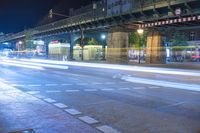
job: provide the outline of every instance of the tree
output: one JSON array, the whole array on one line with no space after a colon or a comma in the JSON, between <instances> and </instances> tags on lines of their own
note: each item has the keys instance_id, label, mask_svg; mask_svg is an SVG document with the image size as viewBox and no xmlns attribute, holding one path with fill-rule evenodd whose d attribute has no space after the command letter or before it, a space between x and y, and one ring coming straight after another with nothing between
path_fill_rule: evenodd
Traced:
<instances>
[{"instance_id":1,"label":"tree","mask_svg":"<svg viewBox=\"0 0 200 133\"><path fill-rule=\"evenodd\" d=\"M88 45L97 45L99 43L93 38L92 38L88 41Z\"/></svg>"},{"instance_id":2,"label":"tree","mask_svg":"<svg viewBox=\"0 0 200 133\"><path fill-rule=\"evenodd\" d=\"M36 48L35 44L34 46L32 39L33 41L33 37L32 32L31 30L24 30L24 36L25 34L24 43L24 48L27 49L31 49L31 50Z\"/></svg>"},{"instance_id":3,"label":"tree","mask_svg":"<svg viewBox=\"0 0 200 133\"><path fill-rule=\"evenodd\" d=\"M142 47L146 47L147 39L147 32L143 31L145 32L141 35L140 36L137 32L133 32L129 34L129 42L130 46L134 46L136 49L137 50L139 51L138 59L139 65L141 61L141 51Z\"/></svg>"},{"instance_id":4,"label":"tree","mask_svg":"<svg viewBox=\"0 0 200 133\"><path fill-rule=\"evenodd\" d=\"M187 38L185 34L183 32L177 31L173 33L171 37L170 41L172 48L173 55L173 59L177 61L178 59L178 61L182 60L181 61L185 59L186 51L185 52L186 46L188 46L187 42ZM184 55L182 55L182 51L184 50Z\"/></svg>"},{"instance_id":5,"label":"tree","mask_svg":"<svg viewBox=\"0 0 200 133\"><path fill-rule=\"evenodd\" d=\"M177 31L172 34L172 39L171 37L170 41L173 46L186 46L187 44L187 39L185 34L181 32Z\"/></svg>"},{"instance_id":6,"label":"tree","mask_svg":"<svg viewBox=\"0 0 200 133\"><path fill-rule=\"evenodd\" d=\"M137 32L133 32L129 34L129 42L130 46L134 46L137 50L138 49L142 47L145 47L147 42L147 33L145 30L144 33L141 35L140 36Z\"/></svg>"}]
</instances>

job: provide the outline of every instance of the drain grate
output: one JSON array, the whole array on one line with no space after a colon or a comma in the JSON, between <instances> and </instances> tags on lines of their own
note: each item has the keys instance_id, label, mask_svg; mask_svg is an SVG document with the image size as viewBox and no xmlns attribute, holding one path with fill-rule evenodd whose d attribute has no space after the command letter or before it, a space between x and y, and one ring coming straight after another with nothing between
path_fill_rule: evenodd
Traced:
<instances>
[{"instance_id":1,"label":"drain grate","mask_svg":"<svg viewBox=\"0 0 200 133\"><path fill-rule=\"evenodd\" d=\"M10 132L8 133L37 133L32 129L25 129L27 130L23 130Z\"/></svg>"}]
</instances>

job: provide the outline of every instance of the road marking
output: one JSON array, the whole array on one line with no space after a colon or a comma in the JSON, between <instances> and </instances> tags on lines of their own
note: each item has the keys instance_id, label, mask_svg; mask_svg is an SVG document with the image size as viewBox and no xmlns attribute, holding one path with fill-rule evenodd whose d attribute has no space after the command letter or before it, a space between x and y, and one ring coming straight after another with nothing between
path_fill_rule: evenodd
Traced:
<instances>
[{"instance_id":1,"label":"road marking","mask_svg":"<svg viewBox=\"0 0 200 133\"><path fill-rule=\"evenodd\" d=\"M50 90L46 91L46 93L60 93L62 91L54 90Z\"/></svg>"},{"instance_id":2,"label":"road marking","mask_svg":"<svg viewBox=\"0 0 200 133\"><path fill-rule=\"evenodd\" d=\"M16 84L12 84L11 86L16 87L24 87L25 85Z\"/></svg>"},{"instance_id":3,"label":"road marking","mask_svg":"<svg viewBox=\"0 0 200 133\"><path fill-rule=\"evenodd\" d=\"M103 83L96 82L94 82L90 84L94 85L101 85Z\"/></svg>"},{"instance_id":4,"label":"road marking","mask_svg":"<svg viewBox=\"0 0 200 133\"><path fill-rule=\"evenodd\" d=\"M35 97L42 99L46 97L38 94L34 96L37 96Z\"/></svg>"},{"instance_id":5,"label":"road marking","mask_svg":"<svg viewBox=\"0 0 200 133\"><path fill-rule=\"evenodd\" d=\"M143 89L147 89L144 87L135 87L132 89L138 90Z\"/></svg>"},{"instance_id":6,"label":"road marking","mask_svg":"<svg viewBox=\"0 0 200 133\"><path fill-rule=\"evenodd\" d=\"M63 86L70 86L74 84L72 84L60 84Z\"/></svg>"},{"instance_id":7,"label":"road marking","mask_svg":"<svg viewBox=\"0 0 200 133\"><path fill-rule=\"evenodd\" d=\"M151 86L147 88L154 89L158 89L162 87L159 86Z\"/></svg>"},{"instance_id":8,"label":"road marking","mask_svg":"<svg viewBox=\"0 0 200 133\"><path fill-rule=\"evenodd\" d=\"M27 86L32 87L38 87L42 85L37 84L33 85L35 84L30 84Z\"/></svg>"},{"instance_id":9,"label":"road marking","mask_svg":"<svg viewBox=\"0 0 200 133\"><path fill-rule=\"evenodd\" d=\"M177 103L168 105L159 107L158 109L170 107L173 107L181 105L187 103L185 102L179 102Z\"/></svg>"},{"instance_id":10,"label":"road marking","mask_svg":"<svg viewBox=\"0 0 200 133\"><path fill-rule=\"evenodd\" d=\"M94 92L99 90L96 89L86 89L83 91L90 92Z\"/></svg>"},{"instance_id":11,"label":"road marking","mask_svg":"<svg viewBox=\"0 0 200 133\"><path fill-rule=\"evenodd\" d=\"M130 88L120 88L117 90L130 90Z\"/></svg>"},{"instance_id":12,"label":"road marking","mask_svg":"<svg viewBox=\"0 0 200 133\"><path fill-rule=\"evenodd\" d=\"M79 92L81 90L66 90L66 92Z\"/></svg>"},{"instance_id":13,"label":"road marking","mask_svg":"<svg viewBox=\"0 0 200 133\"><path fill-rule=\"evenodd\" d=\"M114 91L114 89L100 89L103 91Z\"/></svg>"},{"instance_id":14,"label":"road marking","mask_svg":"<svg viewBox=\"0 0 200 133\"><path fill-rule=\"evenodd\" d=\"M113 128L109 126L106 125L95 127L104 133L122 133Z\"/></svg>"},{"instance_id":15,"label":"road marking","mask_svg":"<svg viewBox=\"0 0 200 133\"><path fill-rule=\"evenodd\" d=\"M89 85L87 83L78 83L76 84L82 86Z\"/></svg>"},{"instance_id":16,"label":"road marking","mask_svg":"<svg viewBox=\"0 0 200 133\"><path fill-rule=\"evenodd\" d=\"M33 95L40 93L40 91L29 91L26 93Z\"/></svg>"},{"instance_id":17,"label":"road marking","mask_svg":"<svg viewBox=\"0 0 200 133\"><path fill-rule=\"evenodd\" d=\"M110 85L115 84L115 82L107 82L104 84Z\"/></svg>"},{"instance_id":18,"label":"road marking","mask_svg":"<svg viewBox=\"0 0 200 133\"><path fill-rule=\"evenodd\" d=\"M57 86L59 84L45 84L45 86Z\"/></svg>"},{"instance_id":19,"label":"road marking","mask_svg":"<svg viewBox=\"0 0 200 133\"><path fill-rule=\"evenodd\" d=\"M81 112L75 109L66 109L65 111L72 115L78 115L83 114Z\"/></svg>"},{"instance_id":20,"label":"road marking","mask_svg":"<svg viewBox=\"0 0 200 133\"><path fill-rule=\"evenodd\" d=\"M82 116L84 117L79 117L79 119L89 124L95 124L99 122L93 118L92 118L88 116Z\"/></svg>"},{"instance_id":21,"label":"road marking","mask_svg":"<svg viewBox=\"0 0 200 133\"><path fill-rule=\"evenodd\" d=\"M54 103L54 105L62 109L65 108L69 107L68 106L62 103Z\"/></svg>"},{"instance_id":22,"label":"road marking","mask_svg":"<svg viewBox=\"0 0 200 133\"><path fill-rule=\"evenodd\" d=\"M121 81L123 82L119 82L122 84L126 84L130 82Z\"/></svg>"},{"instance_id":23,"label":"road marking","mask_svg":"<svg viewBox=\"0 0 200 133\"><path fill-rule=\"evenodd\" d=\"M47 102L50 103L55 103L56 101L50 98L47 98L43 100Z\"/></svg>"}]
</instances>

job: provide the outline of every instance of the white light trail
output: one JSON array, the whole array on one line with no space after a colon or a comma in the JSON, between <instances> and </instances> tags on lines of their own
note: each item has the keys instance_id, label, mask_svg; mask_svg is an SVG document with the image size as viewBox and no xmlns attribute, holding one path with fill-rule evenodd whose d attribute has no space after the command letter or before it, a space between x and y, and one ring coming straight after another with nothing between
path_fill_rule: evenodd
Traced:
<instances>
[{"instance_id":1,"label":"white light trail","mask_svg":"<svg viewBox=\"0 0 200 133\"><path fill-rule=\"evenodd\" d=\"M71 62L65 61L67 62L59 61L47 60L33 59L27 60L29 59L21 59L18 61L23 62L40 63L44 65L51 64L61 65L76 66L85 67L96 68L111 69L118 70L133 71L140 72L151 73L155 73L171 75L178 75L189 76L193 76L200 77L200 71L189 70L175 69L166 68L150 67L135 66L121 65L110 64L96 63L91 63L75 62ZM60 66L61 68L66 66Z\"/></svg>"},{"instance_id":2,"label":"white light trail","mask_svg":"<svg viewBox=\"0 0 200 133\"><path fill-rule=\"evenodd\" d=\"M160 86L165 87L169 87L179 89L189 90L196 91L200 91L200 85L194 84L189 84L179 83L167 81L157 80L142 78L138 78L126 76L124 76L120 79L127 81L135 83L147 84L152 85Z\"/></svg>"},{"instance_id":3,"label":"white light trail","mask_svg":"<svg viewBox=\"0 0 200 133\"><path fill-rule=\"evenodd\" d=\"M68 66L62 66L58 65L46 64L39 63L29 62L18 61L8 60L2 60L7 63L19 64L26 65L30 65L44 67L51 68L64 69L68 69Z\"/></svg>"},{"instance_id":4,"label":"white light trail","mask_svg":"<svg viewBox=\"0 0 200 133\"><path fill-rule=\"evenodd\" d=\"M42 67L36 66L32 66L20 64L15 64L7 62L1 62L0 64L5 65L19 67L31 69L44 70L44 68Z\"/></svg>"}]
</instances>

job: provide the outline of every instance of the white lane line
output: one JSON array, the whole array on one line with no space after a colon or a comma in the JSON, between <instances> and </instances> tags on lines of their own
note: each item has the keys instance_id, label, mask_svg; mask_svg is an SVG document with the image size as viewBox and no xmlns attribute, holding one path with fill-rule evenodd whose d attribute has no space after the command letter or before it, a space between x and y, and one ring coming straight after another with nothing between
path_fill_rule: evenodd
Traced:
<instances>
[{"instance_id":1,"label":"white lane line","mask_svg":"<svg viewBox=\"0 0 200 133\"><path fill-rule=\"evenodd\" d=\"M94 92L99 90L96 89L84 89L84 91L89 92Z\"/></svg>"},{"instance_id":2,"label":"white lane line","mask_svg":"<svg viewBox=\"0 0 200 133\"><path fill-rule=\"evenodd\" d=\"M94 85L101 85L103 83L96 82L94 82L90 84Z\"/></svg>"},{"instance_id":3,"label":"white lane line","mask_svg":"<svg viewBox=\"0 0 200 133\"><path fill-rule=\"evenodd\" d=\"M79 92L81 90L67 90L64 92Z\"/></svg>"},{"instance_id":4,"label":"white lane line","mask_svg":"<svg viewBox=\"0 0 200 133\"><path fill-rule=\"evenodd\" d=\"M55 103L56 101L55 100L50 98L45 98L47 99L42 99L45 101L49 103Z\"/></svg>"},{"instance_id":5,"label":"white lane line","mask_svg":"<svg viewBox=\"0 0 200 133\"><path fill-rule=\"evenodd\" d=\"M27 86L32 87L40 87L42 85L37 84L33 85L35 84L30 84Z\"/></svg>"},{"instance_id":6,"label":"white lane line","mask_svg":"<svg viewBox=\"0 0 200 133\"><path fill-rule=\"evenodd\" d=\"M158 89L162 87L159 86L151 86L147 88L154 89Z\"/></svg>"},{"instance_id":7,"label":"white lane line","mask_svg":"<svg viewBox=\"0 0 200 133\"><path fill-rule=\"evenodd\" d=\"M104 84L111 85L115 84L115 82L107 82Z\"/></svg>"},{"instance_id":8,"label":"white lane line","mask_svg":"<svg viewBox=\"0 0 200 133\"><path fill-rule=\"evenodd\" d=\"M187 103L185 102L177 102L179 103L171 104L166 106L162 106L157 109L160 109L169 107L173 107L181 105Z\"/></svg>"},{"instance_id":9,"label":"white lane line","mask_svg":"<svg viewBox=\"0 0 200 133\"><path fill-rule=\"evenodd\" d=\"M79 117L79 119L89 124L95 124L99 122L93 118L92 118L88 116L82 116L84 117Z\"/></svg>"},{"instance_id":10,"label":"white lane line","mask_svg":"<svg viewBox=\"0 0 200 133\"><path fill-rule=\"evenodd\" d=\"M144 87L135 87L132 89L138 90L143 89L147 89Z\"/></svg>"},{"instance_id":11,"label":"white lane line","mask_svg":"<svg viewBox=\"0 0 200 133\"><path fill-rule=\"evenodd\" d=\"M104 133L121 133L121 132L109 126L106 125L95 127Z\"/></svg>"},{"instance_id":12,"label":"white lane line","mask_svg":"<svg viewBox=\"0 0 200 133\"><path fill-rule=\"evenodd\" d=\"M149 79L141 78L129 77L126 76L122 77L122 80L125 80L130 82L137 83L152 85L166 87L174 88L179 89L189 90L196 91L200 91L200 85L198 84L192 84L180 83L168 81L158 80Z\"/></svg>"},{"instance_id":13,"label":"white lane line","mask_svg":"<svg viewBox=\"0 0 200 133\"><path fill-rule=\"evenodd\" d=\"M121 81L123 82L119 82L122 84L126 84L130 82Z\"/></svg>"},{"instance_id":14,"label":"white lane line","mask_svg":"<svg viewBox=\"0 0 200 133\"><path fill-rule=\"evenodd\" d=\"M53 104L59 108L63 109L68 107L68 106L62 103L55 103Z\"/></svg>"},{"instance_id":15,"label":"white lane line","mask_svg":"<svg viewBox=\"0 0 200 133\"><path fill-rule=\"evenodd\" d=\"M24 87L25 85L16 84L12 84L11 86L16 87Z\"/></svg>"},{"instance_id":16,"label":"white lane line","mask_svg":"<svg viewBox=\"0 0 200 133\"><path fill-rule=\"evenodd\" d=\"M45 86L58 86L58 84L45 84Z\"/></svg>"},{"instance_id":17,"label":"white lane line","mask_svg":"<svg viewBox=\"0 0 200 133\"><path fill-rule=\"evenodd\" d=\"M117 90L130 90L130 88L120 88Z\"/></svg>"},{"instance_id":18,"label":"white lane line","mask_svg":"<svg viewBox=\"0 0 200 133\"><path fill-rule=\"evenodd\" d=\"M89 85L87 83L78 83L76 84L82 86Z\"/></svg>"},{"instance_id":19,"label":"white lane line","mask_svg":"<svg viewBox=\"0 0 200 133\"><path fill-rule=\"evenodd\" d=\"M100 89L103 91L113 91L115 90L110 88L108 89Z\"/></svg>"},{"instance_id":20,"label":"white lane line","mask_svg":"<svg viewBox=\"0 0 200 133\"><path fill-rule=\"evenodd\" d=\"M78 115L83 114L81 112L75 109L66 109L65 111L72 115Z\"/></svg>"},{"instance_id":21,"label":"white lane line","mask_svg":"<svg viewBox=\"0 0 200 133\"><path fill-rule=\"evenodd\" d=\"M47 90L46 93L60 93L62 91L56 90Z\"/></svg>"},{"instance_id":22,"label":"white lane line","mask_svg":"<svg viewBox=\"0 0 200 133\"><path fill-rule=\"evenodd\" d=\"M63 86L70 86L74 84L72 84L60 84Z\"/></svg>"},{"instance_id":23,"label":"white lane line","mask_svg":"<svg viewBox=\"0 0 200 133\"><path fill-rule=\"evenodd\" d=\"M36 95L34 96L41 99L45 98L46 97L38 94Z\"/></svg>"},{"instance_id":24,"label":"white lane line","mask_svg":"<svg viewBox=\"0 0 200 133\"><path fill-rule=\"evenodd\" d=\"M27 91L28 94L34 95L40 93L40 91Z\"/></svg>"}]
</instances>

